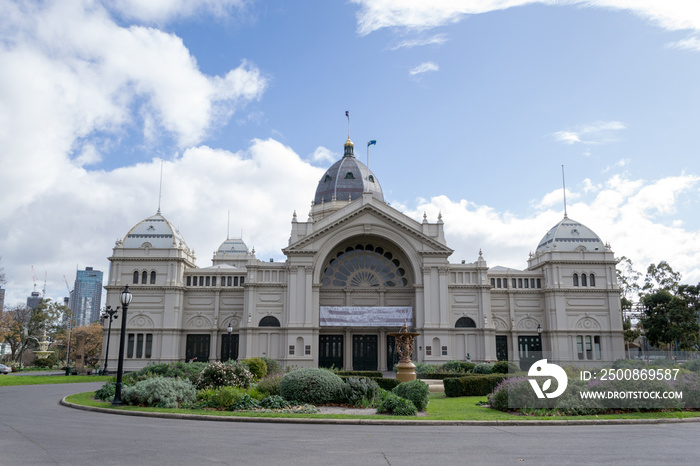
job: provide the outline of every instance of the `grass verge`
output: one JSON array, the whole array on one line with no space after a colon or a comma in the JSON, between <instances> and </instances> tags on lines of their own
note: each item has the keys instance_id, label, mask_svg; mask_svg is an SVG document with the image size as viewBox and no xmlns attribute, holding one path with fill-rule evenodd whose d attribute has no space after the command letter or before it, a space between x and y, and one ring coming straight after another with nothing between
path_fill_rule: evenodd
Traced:
<instances>
[{"instance_id":1,"label":"grass verge","mask_svg":"<svg viewBox=\"0 0 700 466\"><path fill-rule=\"evenodd\" d=\"M0 376L0 386L36 385L47 384L77 383L92 382L105 382L114 378L110 376L83 376L79 375L75 376L45 375L17 376L4 376Z\"/></svg>"},{"instance_id":2,"label":"grass verge","mask_svg":"<svg viewBox=\"0 0 700 466\"><path fill-rule=\"evenodd\" d=\"M453 420L482 421L515 420L569 420L592 419L654 419L700 417L700 412L662 412L613 414L593 416L527 416L502 412L484 406L480 406L476 403L486 401L486 397L460 397L448 398L443 394L433 393L425 415L417 416L401 416L371 415L367 416L340 414L287 414L198 410L149 408L129 406L123 406L115 409L131 411L173 413L231 417L294 418L353 419L430 420L442 420L449 421ZM80 405L105 408L110 408L110 403L93 400L94 391L68 396L67 401Z\"/></svg>"}]
</instances>

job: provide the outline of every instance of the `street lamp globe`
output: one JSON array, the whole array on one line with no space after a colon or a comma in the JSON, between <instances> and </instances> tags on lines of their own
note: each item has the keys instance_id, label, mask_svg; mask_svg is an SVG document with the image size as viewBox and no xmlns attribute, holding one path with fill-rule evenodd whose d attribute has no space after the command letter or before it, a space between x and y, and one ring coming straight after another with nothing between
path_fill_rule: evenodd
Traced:
<instances>
[{"instance_id":1,"label":"street lamp globe","mask_svg":"<svg viewBox=\"0 0 700 466\"><path fill-rule=\"evenodd\" d=\"M126 284L125 288L120 295L120 301L122 305L123 306L127 306L129 305L131 301L133 296L131 292L129 290L129 286L127 285Z\"/></svg>"}]
</instances>

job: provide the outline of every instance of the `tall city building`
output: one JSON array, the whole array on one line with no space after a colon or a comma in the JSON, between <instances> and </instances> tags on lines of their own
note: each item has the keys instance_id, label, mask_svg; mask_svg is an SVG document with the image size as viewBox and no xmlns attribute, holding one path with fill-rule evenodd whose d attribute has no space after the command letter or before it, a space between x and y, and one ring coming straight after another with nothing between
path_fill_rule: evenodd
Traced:
<instances>
[{"instance_id":1,"label":"tall city building","mask_svg":"<svg viewBox=\"0 0 700 466\"><path fill-rule=\"evenodd\" d=\"M0 311L1 313L4 309L4 304L5 290L1 288L0 289Z\"/></svg>"},{"instance_id":2,"label":"tall city building","mask_svg":"<svg viewBox=\"0 0 700 466\"><path fill-rule=\"evenodd\" d=\"M93 270L93 267L86 267L85 270L79 270L77 271L74 289L71 293L70 306L74 316L74 324L78 326L83 325L87 325L99 319L103 276L103 271Z\"/></svg>"},{"instance_id":3,"label":"tall city building","mask_svg":"<svg viewBox=\"0 0 700 466\"><path fill-rule=\"evenodd\" d=\"M40 293L36 291L31 292L31 296L27 297L27 307L32 310L37 309L41 302L42 298Z\"/></svg>"}]
</instances>

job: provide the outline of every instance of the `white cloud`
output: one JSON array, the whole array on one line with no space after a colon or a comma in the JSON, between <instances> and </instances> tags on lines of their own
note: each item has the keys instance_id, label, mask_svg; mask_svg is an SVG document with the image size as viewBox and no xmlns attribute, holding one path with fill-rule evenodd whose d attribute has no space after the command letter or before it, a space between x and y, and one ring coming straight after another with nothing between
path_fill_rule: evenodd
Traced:
<instances>
[{"instance_id":1,"label":"white cloud","mask_svg":"<svg viewBox=\"0 0 700 466\"><path fill-rule=\"evenodd\" d=\"M533 4L538 4L562 6L567 5L583 7L605 8L626 10L651 21L661 27L670 30L700 30L700 3L693 0L485 0L467 2L460 0L435 0L428 2L421 0L351 0L360 6L357 16L358 32L363 36L379 29L397 27L412 30L424 30L460 21L468 15L484 13Z\"/></svg>"},{"instance_id":2,"label":"white cloud","mask_svg":"<svg viewBox=\"0 0 700 466\"><path fill-rule=\"evenodd\" d=\"M429 45L441 45L447 41L447 40L444 34L438 34L428 37L412 39L407 39L400 42L391 47L390 46L390 50L397 50L401 48L410 48Z\"/></svg>"},{"instance_id":3,"label":"white cloud","mask_svg":"<svg viewBox=\"0 0 700 466\"><path fill-rule=\"evenodd\" d=\"M311 154L311 162L316 163L322 163L326 164L335 162L339 159L340 155L322 146L318 146L315 150L313 154Z\"/></svg>"},{"instance_id":4,"label":"white cloud","mask_svg":"<svg viewBox=\"0 0 700 466\"><path fill-rule=\"evenodd\" d=\"M116 11L126 18L157 24L163 24L175 19L200 14L208 14L218 17L225 17L239 10L244 9L249 2L245 0L122 0L117 2L103 1L106 7Z\"/></svg>"},{"instance_id":5,"label":"white cloud","mask_svg":"<svg viewBox=\"0 0 700 466\"><path fill-rule=\"evenodd\" d=\"M409 71L409 75L414 76L428 72L434 71L438 71L440 67L436 64L431 62L424 62Z\"/></svg>"},{"instance_id":6,"label":"white cloud","mask_svg":"<svg viewBox=\"0 0 700 466\"><path fill-rule=\"evenodd\" d=\"M700 51L700 38L693 36L685 39L670 43L667 45L671 48L675 48L694 51Z\"/></svg>"},{"instance_id":7,"label":"white cloud","mask_svg":"<svg viewBox=\"0 0 700 466\"><path fill-rule=\"evenodd\" d=\"M580 143L587 145L597 145L610 143L618 141L615 133L628 127L624 123L616 121L599 121L589 124L583 125L571 130L564 130L553 133L552 135L556 141L569 145Z\"/></svg>"}]
</instances>

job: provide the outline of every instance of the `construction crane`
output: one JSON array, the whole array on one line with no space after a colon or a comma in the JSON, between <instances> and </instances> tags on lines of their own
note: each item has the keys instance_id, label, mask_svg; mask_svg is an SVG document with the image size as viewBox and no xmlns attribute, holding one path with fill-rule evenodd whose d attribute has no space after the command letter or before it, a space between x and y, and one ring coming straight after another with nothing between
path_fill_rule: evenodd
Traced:
<instances>
[{"instance_id":1,"label":"construction crane","mask_svg":"<svg viewBox=\"0 0 700 466\"><path fill-rule=\"evenodd\" d=\"M34 288L34 292L36 292L37 286L37 281L34 266L33 268L33 264L31 267L32 272L32 276Z\"/></svg>"},{"instance_id":2,"label":"construction crane","mask_svg":"<svg viewBox=\"0 0 700 466\"><path fill-rule=\"evenodd\" d=\"M47 279L47 271L45 271L45 275L44 286L42 292L42 297L44 298L46 297Z\"/></svg>"}]
</instances>

